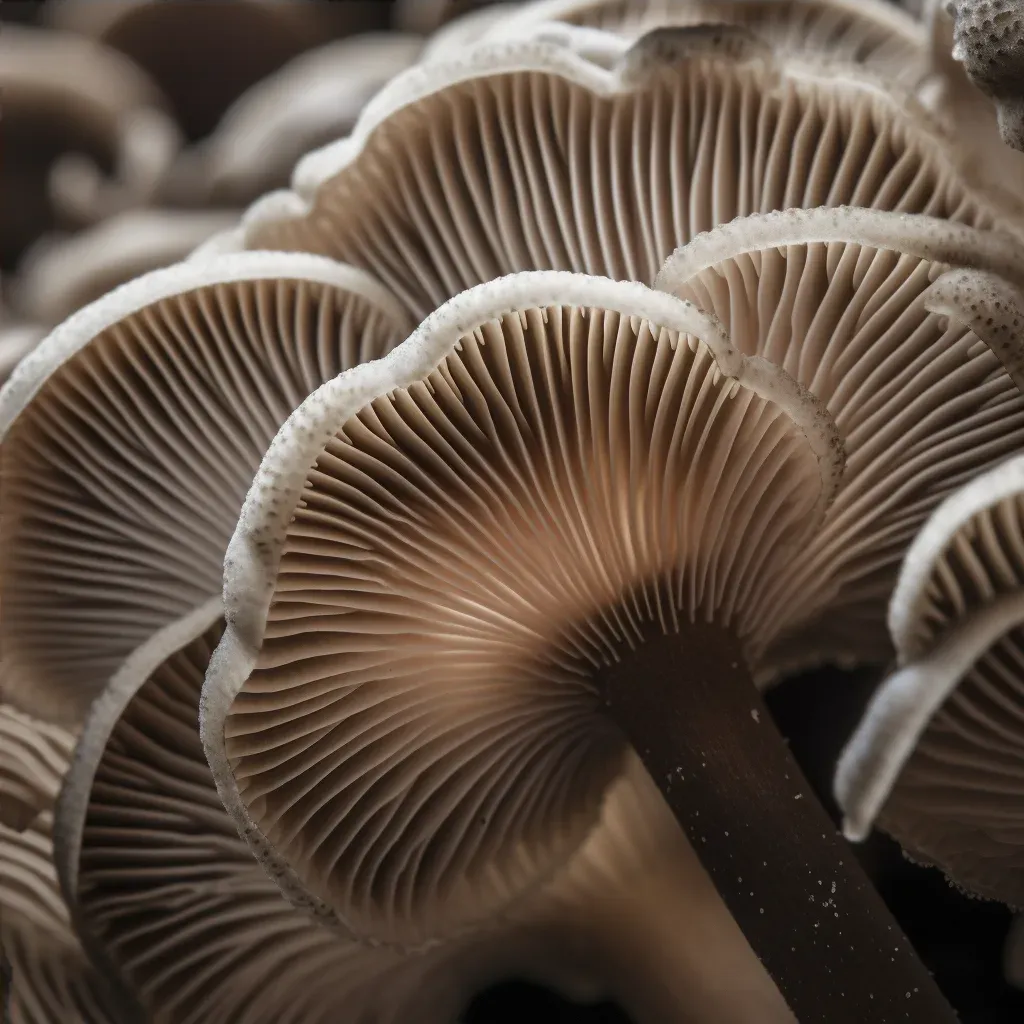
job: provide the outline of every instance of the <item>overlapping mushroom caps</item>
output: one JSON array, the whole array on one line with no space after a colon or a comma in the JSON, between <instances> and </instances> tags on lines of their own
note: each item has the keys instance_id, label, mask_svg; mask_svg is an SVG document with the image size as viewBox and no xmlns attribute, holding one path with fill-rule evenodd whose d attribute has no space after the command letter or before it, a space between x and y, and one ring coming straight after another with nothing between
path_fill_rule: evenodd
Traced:
<instances>
[{"instance_id":1,"label":"overlapping mushroom caps","mask_svg":"<svg viewBox=\"0 0 1024 1024\"><path fill-rule=\"evenodd\" d=\"M90 713L60 802L57 862L79 931L121 983L137 994L147 1020L159 1024L225 1019L240 1023L348 1021L432 1021L449 1024L476 990L512 972L532 977L578 996L615 995L639 1022L673 1020L743 1022L756 1012L766 1022L791 1022L791 1016L724 908L657 793L635 761L604 803L601 830L542 892L479 937L414 954L374 948L341 939L286 903L248 850L218 798L196 729L199 697L208 659L223 630L218 599L166 628L131 655Z\"/></svg>"},{"instance_id":2,"label":"overlapping mushroom caps","mask_svg":"<svg viewBox=\"0 0 1024 1024\"><path fill-rule=\"evenodd\" d=\"M91 716L65 803L64 881L82 931L106 951L104 966L162 1020L200 1020L210 1001L238 1020L335 1019L323 979L368 1011L408 1016L407 996L449 1007L505 970L588 992L596 975L639 1020L786 1020L788 1012L697 865L693 851L601 707L601 670L654 633L704 629L763 679L797 662L886 654L882 601L912 533L948 490L1018 449L1024 436L1020 351L981 317L950 317L940 275L952 267L980 268L1000 294L1020 280L1021 246L986 229L1013 224L1003 204L966 182L945 137L847 63L826 74L783 44L810 31L799 19L759 36L741 27L672 29L632 43L573 29L441 55L401 77L370 104L351 137L305 159L289 192L272 195L190 261L113 293L57 329L0 395L0 586L4 695L48 717L77 724L123 658L135 651ZM823 15L811 43L887 76L892 53L917 44L848 5L799 4ZM340 376L299 407L260 469L228 556L228 630L208 678L203 729L224 812L193 731L199 680L216 638L221 559L252 476L278 426L323 380L391 350L424 315L427 323L388 357ZM281 900L234 831L236 823L291 896L374 943L431 950L363 949L320 931ZM714 933L731 988L721 992L701 956ZM294 253L213 254L241 246L317 250L352 265ZM290 1001L262 986L275 971L288 973ZM744 5L761 28L770 5Z\"/></svg>"},{"instance_id":3,"label":"overlapping mushroom caps","mask_svg":"<svg viewBox=\"0 0 1024 1024\"><path fill-rule=\"evenodd\" d=\"M9 1003L10 1019L18 1024L53 1024L56 1020L72 1024L107 1024L114 1019L106 1013L103 987L92 970L72 930L58 886L54 867L51 833L54 803L73 746L73 738L61 729L34 720L5 705L0 705L0 948L11 969Z\"/></svg>"},{"instance_id":4,"label":"overlapping mushroom caps","mask_svg":"<svg viewBox=\"0 0 1024 1024\"><path fill-rule=\"evenodd\" d=\"M398 77L369 103L351 137L307 156L295 169L292 192L273 193L248 211L243 234L245 246L317 251L370 270L420 319L466 287L521 269L561 269L652 283L666 256L695 235L741 215L795 207L845 204L924 213L988 227L1006 214L964 183L944 140L882 91L845 76L826 75L774 57L771 50L741 29L723 28L711 34L692 27L659 31L640 39L610 70L566 44L539 39L477 45L457 60L427 62Z\"/></svg>"},{"instance_id":5,"label":"overlapping mushroom caps","mask_svg":"<svg viewBox=\"0 0 1024 1024\"><path fill-rule=\"evenodd\" d=\"M705 303L732 315L732 337L691 305L639 287L555 273L512 276L454 299L389 357L324 385L291 419L261 466L227 557L228 633L209 676L204 730L222 795L261 855L284 871L283 879L358 932L408 941L494 910L549 871L593 824L602 791L619 770L620 743L595 711L594 670L648 618L673 633L680 618L711 619L730 629L755 670L771 640L821 606L822 590L803 603L809 566L820 573L820 518L837 489L842 437L823 408L827 402L848 420L855 465L851 500L864 499L865 477L894 500L887 529L850 525L842 546L874 570L921 517L942 478L1005 455L1023 440L1024 405L1011 378L976 336L959 325L945 330L920 300L940 259L968 256L1012 269L1013 246L932 221L839 210L739 222L684 249L665 269L664 284L677 287L729 256L745 266L723 269L719 293ZM882 246L906 238L907 255L839 247L777 265L761 250L843 236ZM906 447L860 440L899 405ZM874 373L894 381L866 398L861 389ZM788 332L772 352L772 312ZM763 357L787 364L807 380L798 383ZM741 256L729 246L742 237L754 254ZM939 477L914 478L925 464ZM830 566L825 591L840 574Z\"/></svg>"},{"instance_id":6,"label":"overlapping mushroom caps","mask_svg":"<svg viewBox=\"0 0 1024 1024\"><path fill-rule=\"evenodd\" d=\"M515 275L469 291L435 313L399 350L325 385L293 414L258 472L224 564L228 631L210 671L203 732L222 797L261 856L300 900L307 895L356 934L411 944L478 923L548 876L594 826L605 789L621 771L624 749L613 727L596 714L592 672L646 620L718 614L752 649L771 610L760 602L774 565L809 537L838 485L843 448L826 413L782 371L738 353L714 322L686 303L635 284L554 272Z\"/></svg>"},{"instance_id":7,"label":"overlapping mushroom caps","mask_svg":"<svg viewBox=\"0 0 1024 1024\"><path fill-rule=\"evenodd\" d=\"M1024 780L1024 667L1021 651L1021 625L1024 621L1024 464L1018 457L983 474L949 497L936 511L908 551L890 606L889 621L900 666L879 690L838 765L835 790L846 815L846 829L853 838L862 838L876 820L917 860L937 865L959 884L973 892L1019 906L1024 904L1024 817L1020 811ZM1009 294L967 274L944 279L950 315L979 319L1004 337L1016 336L1022 313L1019 292Z\"/></svg>"},{"instance_id":8,"label":"overlapping mushroom caps","mask_svg":"<svg viewBox=\"0 0 1024 1024\"><path fill-rule=\"evenodd\" d=\"M3 691L10 700L45 717L73 723L125 656L155 631L220 592L222 555L249 483L268 442L292 409L317 385L358 361L382 355L409 329L396 302L365 273L317 257L278 253L248 253L182 264L136 279L75 314L46 338L20 366L0 396L3 487L0 497L0 618L4 664Z\"/></svg>"},{"instance_id":9,"label":"overlapping mushroom caps","mask_svg":"<svg viewBox=\"0 0 1024 1024\"><path fill-rule=\"evenodd\" d=\"M668 259L657 284L719 316L739 350L775 361L826 405L843 437L848 459L843 488L819 532L778 574L771 586L781 604L773 643L763 667L768 672L823 660L884 661L889 650L883 613L903 553L930 509L945 494L980 471L1018 450L1024 437L1020 391L1022 347L1013 333L998 332L978 316L945 318L946 283L932 284L950 264L984 269L981 277L1004 289L1021 278L1021 248L1017 241L931 218L843 208L793 211L739 219L698 238Z\"/></svg>"}]
</instances>

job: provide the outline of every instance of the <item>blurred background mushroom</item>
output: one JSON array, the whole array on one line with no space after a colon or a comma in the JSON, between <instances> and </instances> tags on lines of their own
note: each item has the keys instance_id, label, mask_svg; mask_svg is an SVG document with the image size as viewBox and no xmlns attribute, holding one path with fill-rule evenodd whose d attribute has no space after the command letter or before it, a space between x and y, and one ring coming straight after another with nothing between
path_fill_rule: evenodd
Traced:
<instances>
[{"instance_id":1,"label":"blurred background mushroom","mask_svg":"<svg viewBox=\"0 0 1024 1024\"><path fill-rule=\"evenodd\" d=\"M904 3L922 21L879 2L841 0L545 0L535 4L405 1L322 3L317 0L54 0L0 5L4 164L0 170L0 384L18 360L58 322L125 280L180 259L201 242L203 258L256 244L283 244L273 233L290 219L310 226L313 187L323 178L322 155L307 163L285 192L250 211L242 227L232 226L237 209L268 190L288 185L291 165L305 151L356 126L362 107L385 81L419 58L442 66L465 60L478 47L516 39L560 47L610 71L641 29L731 23L724 51L709 52L710 34L692 34L689 90L700 95L701 82L718 78L702 110L690 110L693 155L667 184L626 158L608 182L600 174L557 178L558 154L569 121L547 136L535 121L539 154L485 128L500 123L472 94L495 77L474 71L463 82L439 86L444 73L421 68L408 79L434 82L397 106L424 114L378 120L373 161L363 161L367 197L388 196L389 218L377 222L369 213L352 222L346 254L397 285L403 337L415 319L466 286L492 275L540 265L654 279L664 258L694 235L736 215L793 204L861 202L869 180L879 183L871 202L885 207L1018 231L1024 209L1024 159L999 139L1013 121L1014 82L977 56L1013 59L996 52L1016 29L1014 3ZM675 285L732 324L742 325L745 351L778 351L790 329L801 341L788 355L798 380L821 355L880 333L914 338L924 360L930 350L896 306L912 294L911 320L931 278L946 268L932 256L820 238L719 248ZM999 983L1000 945L1008 932L1010 913L998 904L965 900L937 875L900 860L900 848L876 833L858 855L967 1024L1019 1021L1024 1005ZM870 510L876 562L846 550L845 614L873 605L919 512L1015 442L1001 431L1011 399L1000 381L1021 375L1013 330L985 339L1002 364L980 388L990 390L969 431L928 439L922 435L919 447L941 457L942 474L913 476L921 502L908 519L887 508L879 484L864 485L839 527ZM267 321L262 298L217 305L229 284L197 289L172 316L159 304L139 309L145 328L130 318L108 325L108 336L91 350L105 368L83 376L81 356L71 356L61 386L68 404L50 408L58 419L128 369L143 376L147 353L181 360L196 329L193 314L215 317L197 332L208 340L258 336ZM659 1008L643 1002L642 975L621 942L602 949L580 942L581 928L558 932L567 920L611 920L591 894L568 897L540 928L519 933L518 960L506 945L505 970L583 1000L610 995L642 1021ZM857 720L874 678L829 668L786 677L767 697L769 707L827 806L832 772L843 739ZM3 940L66 954L67 971L35 976L59 998L65 980L79 993L84 968L65 910L55 905L48 811L35 816L8 851L33 861L36 880L18 892L51 908L35 917L41 932ZM538 990L493 989L466 1011L466 1021L624 1020L612 1006L574 1011ZM315 373L280 401L282 413L259 414L258 439L221 416L227 406L208 406L220 450L252 443L256 455ZM872 420L889 359L856 388L839 389L836 408L845 425ZM556 111L568 77L539 92L539 63L509 93L507 108L527 127L530 102ZM172 602L110 650L88 686L103 690L110 670L160 623L186 609ZM126 409L120 397L104 408L92 429L78 435L82 451L106 442L127 454L130 434L106 432ZM278 408L262 354L224 363L235 385L251 369L265 409ZM736 124L760 122L762 135L741 130L706 175L709 142L720 138L737 87L748 98L734 109ZM90 1020L92 995L67 997L86 1009L14 1003L32 1021ZM155 414L164 399L153 400L149 433L141 432L154 465L169 466L170 420ZM608 231L601 225L626 183L648 182L650 216L642 202ZM898 290L842 320L837 304L845 294L854 308L864 281L885 279ZM785 134L787 116L802 124L791 155L751 158L760 138ZM69 561L59 586L83 638L90 632ZM445 101L454 104L460 150L437 148ZM47 789L15 783L7 803L19 828L31 812L26 795ZM619 121L596 125L594 138L611 151L629 154ZM28 619L17 588L5 591L4 629ZM155 549L143 533L122 533L116 543L137 560ZM808 169L825 192L805 183L779 187L781 168ZM78 722L60 690L43 687L35 697ZM959 336L950 351L985 326L976 319L951 321L949 336ZM642 74L629 86L643 105L664 102ZM538 959L588 968L569 977L534 969ZM298 315L307 330L313 308L291 298L274 308ZM152 512L127 504L117 513L125 524L137 511L139 523L158 526ZM604 873L606 892L615 872L640 870L631 852ZM497 977L483 968L473 983L463 974L465 997ZM465 189L503 183L492 205ZM677 110L649 134L655 156ZM245 487L240 475L223 507L226 520ZM789 671L792 644L774 653L776 671ZM672 76L657 48L650 55L655 77ZM1012 940L1006 944L1006 972L1020 978ZM834 644L833 619L819 623L822 646ZM967 344L967 363L977 369L990 357ZM54 523L72 507L50 493ZM9 514L0 526L0 545L17 534ZM523 227L551 212L546 235ZM720 190L723 182L736 183L748 206ZM732 303L742 279L754 290L746 302ZM190 590L185 605L213 593L215 586ZM485 175L474 169L482 151L492 162ZM98 478L79 477L94 501ZM685 978L685 936L675 964ZM59 640L54 647L70 657L75 642ZM506 253L491 254L495 238L505 237ZM682 205L668 198L694 183ZM619 826L642 833L644 817ZM439 1001L448 975L435 972ZM161 603L151 593L140 602L150 610ZM820 300L822 309L808 322L804 313ZM644 930L634 931L636 951L644 948ZM387 162L394 155L404 168L397 176ZM830 161L837 150L850 154L845 164ZM195 488L206 475L182 475ZM627 101L624 94L608 103L608 112ZM691 1004L694 982L711 982L710 976L689 979ZM593 212L578 200L593 193ZM605 986L590 973L599 962ZM554 173L557 190L543 194Z\"/></svg>"}]
</instances>

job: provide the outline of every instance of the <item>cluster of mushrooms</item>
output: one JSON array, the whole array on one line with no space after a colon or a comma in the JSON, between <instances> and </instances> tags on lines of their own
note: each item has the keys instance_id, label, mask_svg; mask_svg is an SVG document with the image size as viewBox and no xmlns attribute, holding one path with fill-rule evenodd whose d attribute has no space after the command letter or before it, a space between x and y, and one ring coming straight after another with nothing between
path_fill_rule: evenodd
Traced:
<instances>
[{"instance_id":1,"label":"cluster of mushrooms","mask_svg":"<svg viewBox=\"0 0 1024 1024\"><path fill-rule=\"evenodd\" d=\"M0 35L6 149L0 187L25 198L3 215L0 393L0 940L14 1024L453 1024L478 991L507 976L531 978L575 1000L614 999L637 1024L943 1024L957 1019L848 846L878 826L969 893L1024 908L1024 52L1024 8L1011 0L925 4L916 15L880 0L543 0L482 6L453 18L449 5L65 0ZM878 666L881 682L835 769L845 839L822 808L763 704L762 692L794 672L824 664ZM231 74L175 73L175 41L187 37L203 67L232 63ZM1009 970L1024 980L1024 929Z\"/></svg>"}]
</instances>

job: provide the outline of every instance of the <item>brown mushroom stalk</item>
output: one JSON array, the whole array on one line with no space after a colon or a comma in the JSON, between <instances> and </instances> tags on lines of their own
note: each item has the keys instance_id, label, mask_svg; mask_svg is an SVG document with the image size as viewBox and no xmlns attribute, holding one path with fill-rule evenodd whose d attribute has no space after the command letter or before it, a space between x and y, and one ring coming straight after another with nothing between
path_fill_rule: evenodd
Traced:
<instances>
[{"instance_id":1,"label":"brown mushroom stalk","mask_svg":"<svg viewBox=\"0 0 1024 1024\"><path fill-rule=\"evenodd\" d=\"M955 1020L948 1004L806 781L737 652L741 645L725 629L698 622L684 624L677 634L651 627L636 646L620 649L620 659L596 673L610 714L638 753L739 926L800 1021L912 1021L931 1024Z\"/></svg>"}]
</instances>

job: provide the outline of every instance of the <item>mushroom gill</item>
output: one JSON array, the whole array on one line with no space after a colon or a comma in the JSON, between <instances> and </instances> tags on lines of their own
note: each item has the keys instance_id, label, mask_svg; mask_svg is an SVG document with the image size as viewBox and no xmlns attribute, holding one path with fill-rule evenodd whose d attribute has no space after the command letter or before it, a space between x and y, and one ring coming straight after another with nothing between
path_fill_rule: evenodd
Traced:
<instances>
[{"instance_id":1,"label":"mushroom gill","mask_svg":"<svg viewBox=\"0 0 1024 1024\"><path fill-rule=\"evenodd\" d=\"M898 1006L906 1014L904 969L914 976L913 1019L943 1020L944 1006L905 944L880 939L899 930L838 844L761 706L750 675L792 601L773 587L783 568L813 538L841 484L844 444L829 414L811 393L762 356L742 354L715 319L691 304L633 283L542 271L500 279L457 296L387 357L344 374L312 394L281 429L254 481L225 560L226 631L206 677L201 731L222 799L255 851L291 898L366 938L409 947L470 930L536 892L597 828L602 797L625 769L628 738L698 850L728 905L800 1020L826 1020L830 997L806 981L806 934L856 952L828 963L851 1017ZM824 865L836 886L826 916L809 897ZM739 749L722 739L744 723L768 738ZM852 979L885 946L872 986L853 993ZM730 785L747 771L764 773L758 786Z\"/></svg>"},{"instance_id":2,"label":"mushroom gill","mask_svg":"<svg viewBox=\"0 0 1024 1024\"><path fill-rule=\"evenodd\" d=\"M0 600L4 698L57 722L76 722L123 658L155 631L220 592L222 556L253 473L271 438L292 409L323 381L364 359L380 356L401 338L407 325L395 301L364 273L314 256L278 253L247 253L187 262L137 278L67 319L24 360L0 394L0 464L5 482L0 495Z\"/></svg>"},{"instance_id":3,"label":"mushroom gill","mask_svg":"<svg viewBox=\"0 0 1024 1024\"><path fill-rule=\"evenodd\" d=\"M4 992L4 1008L16 1024L114 1024L104 999L105 991L73 933L58 886L53 860L52 835L53 807L74 739L62 730L34 720L5 705L0 705L0 948L11 971L9 993Z\"/></svg>"},{"instance_id":4,"label":"mushroom gill","mask_svg":"<svg viewBox=\"0 0 1024 1024\"><path fill-rule=\"evenodd\" d=\"M726 911L657 792L635 760L610 792L601 813L602 826L552 882L507 918L493 920L483 934L416 953L369 947L341 937L289 905L251 854L219 800L197 731L200 693L209 658L223 630L218 598L162 630L129 657L89 713L58 810L57 865L77 928L114 978L138 1000L145 1020L158 1024L195 1024L215 1018L241 1024L325 1024L339 1020L385 1024L410 1020L450 1024L477 989L512 972L538 979L572 995L617 997L639 1023L666 1021L744 1023L754 1013L766 1024L792 1024L792 1017Z\"/></svg>"},{"instance_id":5,"label":"mushroom gill","mask_svg":"<svg viewBox=\"0 0 1024 1024\"><path fill-rule=\"evenodd\" d=\"M969 481L938 507L908 550L890 603L889 622L899 666L879 689L839 763L835 784L850 836L862 839L876 821L897 838L914 859L936 865L969 891L1016 905L1023 905L1024 821L1020 808L1024 784L1024 672L1021 626L1024 621L1024 462L1018 456ZM982 273L959 271L938 279L933 307L989 336L993 344L1010 346L1020 367L1019 326L1024 310L1021 291Z\"/></svg>"},{"instance_id":6,"label":"mushroom gill","mask_svg":"<svg viewBox=\"0 0 1024 1024\"><path fill-rule=\"evenodd\" d=\"M397 77L368 104L351 136L308 156L295 168L292 193L271 193L244 217L245 246L320 252L371 271L401 299L414 317L422 318L458 292L506 273L554 268L651 284L671 251L697 235L741 215L798 207L851 205L926 214L986 228L1006 216L963 181L944 140L878 87L783 60L748 34L722 28L717 42L696 28L663 30L638 40L610 70L578 53L568 44L530 39L478 45L456 59L426 62Z\"/></svg>"}]
</instances>

